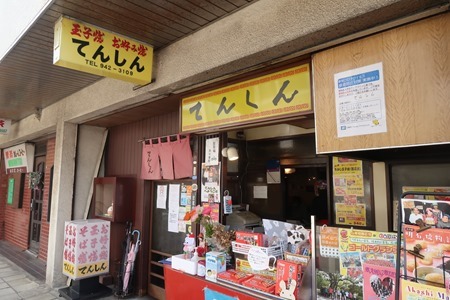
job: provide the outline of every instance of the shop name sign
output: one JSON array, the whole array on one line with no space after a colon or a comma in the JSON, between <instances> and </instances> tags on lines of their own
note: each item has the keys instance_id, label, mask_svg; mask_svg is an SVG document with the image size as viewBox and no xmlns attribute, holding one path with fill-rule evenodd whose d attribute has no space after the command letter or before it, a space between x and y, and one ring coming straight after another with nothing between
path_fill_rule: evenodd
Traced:
<instances>
[{"instance_id":1,"label":"shop name sign","mask_svg":"<svg viewBox=\"0 0 450 300\"><path fill-rule=\"evenodd\" d=\"M54 32L54 44L53 63L56 65L101 76L109 77L130 82L141 85L150 83L152 77L153 47L149 45L135 40L77 20L71 19L63 16L58 19L55 25Z\"/></svg>"},{"instance_id":2,"label":"shop name sign","mask_svg":"<svg viewBox=\"0 0 450 300\"><path fill-rule=\"evenodd\" d=\"M27 173L33 171L34 155L35 149L34 144L25 143L4 149L4 157L6 169L6 174L17 173Z\"/></svg>"},{"instance_id":3,"label":"shop name sign","mask_svg":"<svg viewBox=\"0 0 450 300\"><path fill-rule=\"evenodd\" d=\"M203 131L207 129L229 127L235 124L245 124L283 117L293 116L312 110L310 75L310 65L306 64L242 82L229 86L182 99L181 108L181 132Z\"/></svg>"},{"instance_id":4,"label":"shop name sign","mask_svg":"<svg viewBox=\"0 0 450 300\"><path fill-rule=\"evenodd\" d=\"M10 130L11 125L11 121L10 119L0 118L0 135L7 135Z\"/></svg>"}]
</instances>

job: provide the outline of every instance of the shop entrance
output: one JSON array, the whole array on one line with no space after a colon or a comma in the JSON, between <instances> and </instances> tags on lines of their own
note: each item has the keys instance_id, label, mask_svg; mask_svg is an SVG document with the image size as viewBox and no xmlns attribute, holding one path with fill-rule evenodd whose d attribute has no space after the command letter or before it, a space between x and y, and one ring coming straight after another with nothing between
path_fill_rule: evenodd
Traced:
<instances>
[{"instance_id":1,"label":"shop entrance","mask_svg":"<svg viewBox=\"0 0 450 300\"><path fill-rule=\"evenodd\" d=\"M284 186L285 196L286 218L287 222L299 223L305 226L310 226L310 216L315 215L317 220L324 220L320 223L326 223L329 219L329 212L327 196L327 169L326 164L322 165L310 165L302 166L284 167Z\"/></svg>"},{"instance_id":2,"label":"shop entrance","mask_svg":"<svg viewBox=\"0 0 450 300\"><path fill-rule=\"evenodd\" d=\"M35 171L31 173L30 177L31 193L30 216L29 248L29 251L37 255L39 251L40 245L41 222L43 201L44 187L45 163L45 156L35 157Z\"/></svg>"}]
</instances>

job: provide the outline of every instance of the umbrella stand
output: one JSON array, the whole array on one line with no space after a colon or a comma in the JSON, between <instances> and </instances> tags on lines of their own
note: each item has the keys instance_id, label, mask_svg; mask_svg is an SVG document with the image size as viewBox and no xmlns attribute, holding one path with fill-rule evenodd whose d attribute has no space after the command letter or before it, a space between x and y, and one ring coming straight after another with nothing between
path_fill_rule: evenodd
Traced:
<instances>
[{"instance_id":1,"label":"umbrella stand","mask_svg":"<svg viewBox=\"0 0 450 300\"><path fill-rule=\"evenodd\" d=\"M121 245L122 249L122 259L121 259L119 271L117 275L117 285L115 293L116 296L121 297L123 293L124 276L126 269L128 257L128 254L130 250L132 238L132 222L126 222L125 235L124 240L123 240Z\"/></svg>"},{"instance_id":2,"label":"umbrella stand","mask_svg":"<svg viewBox=\"0 0 450 300\"><path fill-rule=\"evenodd\" d=\"M120 270L118 276L118 282L117 289L115 295L118 297L124 298L128 296L132 293L133 287L133 283L134 265L139 248L141 244L140 235L141 234L139 230L135 230L131 231L131 222L126 231L126 236L122 245L123 253Z\"/></svg>"},{"instance_id":3,"label":"umbrella stand","mask_svg":"<svg viewBox=\"0 0 450 300\"><path fill-rule=\"evenodd\" d=\"M134 266L136 258L137 252L138 254L140 243L141 245L140 235L140 231L138 230L134 230L131 235L132 235L132 243L127 259L127 264L124 276L123 292L125 297L126 296L130 294L130 293L133 289L133 284ZM135 238L136 235L136 240Z\"/></svg>"}]
</instances>

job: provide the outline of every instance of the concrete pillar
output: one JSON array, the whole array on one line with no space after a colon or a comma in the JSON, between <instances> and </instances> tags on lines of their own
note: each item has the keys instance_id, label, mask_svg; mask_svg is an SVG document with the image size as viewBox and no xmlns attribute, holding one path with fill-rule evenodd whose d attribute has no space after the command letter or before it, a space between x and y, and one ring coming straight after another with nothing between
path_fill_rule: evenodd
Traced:
<instances>
[{"instance_id":1,"label":"concrete pillar","mask_svg":"<svg viewBox=\"0 0 450 300\"><path fill-rule=\"evenodd\" d=\"M72 123L65 122L61 119L57 122L54 168L54 173L49 235L48 246L46 283L52 287L66 286L67 277L62 274L63 258L63 251L64 225L65 221L71 220L72 214L72 208L76 151L77 135L77 125Z\"/></svg>"}]
</instances>

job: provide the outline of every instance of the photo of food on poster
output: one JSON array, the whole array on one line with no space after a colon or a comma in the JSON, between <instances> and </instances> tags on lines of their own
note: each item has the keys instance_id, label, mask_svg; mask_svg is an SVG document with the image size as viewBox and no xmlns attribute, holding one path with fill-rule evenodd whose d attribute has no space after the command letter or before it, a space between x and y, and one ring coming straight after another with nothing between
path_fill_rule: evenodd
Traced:
<instances>
[{"instance_id":1,"label":"photo of food on poster","mask_svg":"<svg viewBox=\"0 0 450 300\"><path fill-rule=\"evenodd\" d=\"M362 280L363 274L363 265L367 263L387 267L395 267L397 243L397 234L393 233L351 229L347 229L339 228L339 258L340 272L342 275L351 277L357 280Z\"/></svg>"},{"instance_id":2,"label":"photo of food on poster","mask_svg":"<svg viewBox=\"0 0 450 300\"><path fill-rule=\"evenodd\" d=\"M405 224L403 228L404 242L404 249L406 249L406 257L405 261L406 275L412 278L417 279L419 283L431 285L440 287L444 287L444 279L450 278L450 230L439 228L428 228L424 230L418 226L414 225Z\"/></svg>"},{"instance_id":3,"label":"photo of food on poster","mask_svg":"<svg viewBox=\"0 0 450 300\"><path fill-rule=\"evenodd\" d=\"M208 166L204 162L202 165L202 186L201 201L211 203L220 203L220 170L221 164Z\"/></svg>"}]
</instances>

